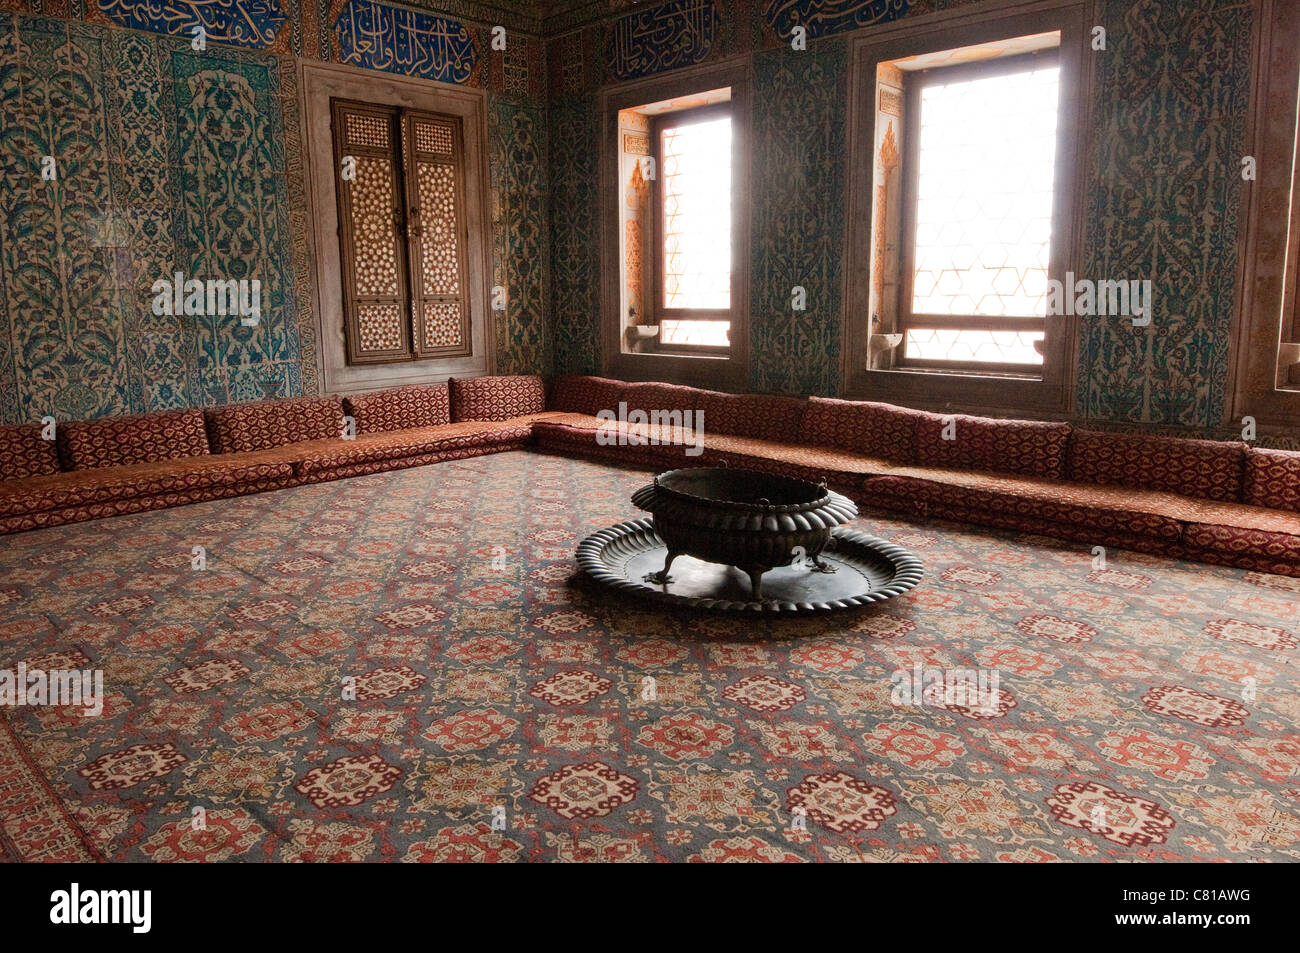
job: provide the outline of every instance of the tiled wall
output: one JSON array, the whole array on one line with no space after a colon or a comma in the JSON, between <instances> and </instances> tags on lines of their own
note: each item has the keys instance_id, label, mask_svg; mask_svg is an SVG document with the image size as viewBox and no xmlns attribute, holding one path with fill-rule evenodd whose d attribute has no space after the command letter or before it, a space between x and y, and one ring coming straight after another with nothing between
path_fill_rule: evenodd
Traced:
<instances>
[{"instance_id":1,"label":"tiled wall","mask_svg":"<svg viewBox=\"0 0 1300 953\"><path fill-rule=\"evenodd\" d=\"M1236 240L1244 187L1239 171L1249 107L1252 17L1249 5L1227 0L1109 0L1109 52L1100 60L1095 93L1096 122L1090 157L1094 170L1087 216L1088 271L1098 276L1152 277L1156 299L1152 330L1140 332L1121 319L1088 321L1081 337L1077 413L1084 418L1208 427L1216 426L1224 414L1237 269Z\"/></svg>"},{"instance_id":2,"label":"tiled wall","mask_svg":"<svg viewBox=\"0 0 1300 953\"><path fill-rule=\"evenodd\" d=\"M371 0L0 0L0 107L0 421L88 416L318 391L295 71L299 58L331 60L488 88L495 283L508 287L508 309L497 325L497 364L501 373L598 370L598 92L603 85L731 55L751 55L755 75L752 255L752 388L832 395L839 379L843 207L837 200L845 180L847 31L981 0L671 0L634 7L625 0L557 5L542 29L533 3L420 0L408 6ZM1251 8L1238 0L1103 0L1110 45L1097 70L1087 225L1087 269L1100 276L1154 277L1158 295L1153 331L1140 335L1122 322L1094 321L1082 329L1075 417L1109 425L1214 429L1224 410L1241 183L1227 171L1240 160L1249 83ZM154 316L146 289L161 274L210 270L260 277L265 286L262 323L247 329L234 320ZM794 54L782 37L793 22L810 23L810 49ZM791 318L787 289L798 282L807 288L810 308ZM210 43L201 54L189 45L193 17L202 17ZM59 158L57 182L42 181L36 161L49 153ZM506 53L490 50L490 28L500 23L510 31Z\"/></svg>"},{"instance_id":3,"label":"tiled wall","mask_svg":"<svg viewBox=\"0 0 1300 953\"><path fill-rule=\"evenodd\" d=\"M600 278L595 254L594 187L596 97L602 84L674 68L683 48L697 61L739 54L751 55L755 74L751 296L751 386L763 390L834 395L839 379L845 133L847 33L906 16L977 4L980 0L788 0L780 3L679 1L620 16L615 3L602 21L550 24L571 30L552 41L552 241L569 252L555 276L556 367L563 371L596 371L596 291ZM1236 270L1236 229L1242 195L1237 168L1243 148L1250 74L1251 6L1238 0L1104 0L1099 21L1108 28L1109 51L1100 55L1092 97L1096 113L1090 152L1086 254L1088 272L1098 277L1153 278L1157 295L1153 329L1140 333L1122 319L1090 321L1081 332L1076 419L1117 426L1158 426L1184 431L1214 430L1223 420ZM693 41L656 59L650 37L673 35L675 29L695 29ZM810 49L796 54L783 39L792 23L809 23ZM787 305L792 284L808 286L810 309L793 317Z\"/></svg>"},{"instance_id":4,"label":"tiled wall","mask_svg":"<svg viewBox=\"0 0 1300 953\"><path fill-rule=\"evenodd\" d=\"M0 422L79 418L319 392L296 70L300 58L327 60L488 88L494 283L507 287L507 311L497 319L497 362L500 372L544 372L550 367L546 72L544 45L523 3L480 8L453 0L435 11L365 0L224 0L0 0L0 88L0 368ZM262 284L261 321L245 328L236 317L154 315L150 286L179 271L186 277L258 278ZM506 51L491 51L491 26L506 26ZM205 26L206 50L192 49L195 17ZM41 158L56 158L57 179L41 178Z\"/></svg>"},{"instance_id":5,"label":"tiled wall","mask_svg":"<svg viewBox=\"0 0 1300 953\"><path fill-rule=\"evenodd\" d=\"M299 286L290 229L291 194L287 165L296 161L296 130L285 130L284 97L293 94L292 78L275 59L228 47L197 53L181 41L83 23L6 14L0 16L0 127L4 142L1 189L11 198L0 211L0 405L7 420L91 416L299 393L304 387L302 356L313 347L308 289ZM152 305L154 281L176 274L256 279L262 282L262 317L258 327L242 327L238 317L155 316ZM45 156L53 157L52 177L41 176Z\"/></svg>"}]
</instances>

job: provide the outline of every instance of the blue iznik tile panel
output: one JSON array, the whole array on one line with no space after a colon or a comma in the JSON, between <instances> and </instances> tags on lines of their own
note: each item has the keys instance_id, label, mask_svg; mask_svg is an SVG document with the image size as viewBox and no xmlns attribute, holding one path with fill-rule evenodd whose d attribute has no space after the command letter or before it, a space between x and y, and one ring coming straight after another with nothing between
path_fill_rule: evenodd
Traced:
<instances>
[{"instance_id":1,"label":"blue iznik tile panel","mask_svg":"<svg viewBox=\"0 0 1300 953\"><path fill-rule=\"evenodd\" d=\"M0 420L29 422L49 413L62 420L297 394L305 387L299 319L311 311L300 306L289 220L288 150L298 145L282 127L280 71L273 57L227 48L195 52L185 40L81 24L0 13L0 191L7 199L0 208ZM152 284L177 273L195 279L259 279L262 311L257 326L243 326L238 316L154 314ZM55 177L41 175L45 157L54 159Z\"/></svg>"},{"instance_id":2,"label":"blue iznik tile panel","mask_svg":"<svg viewBox=\"0 0 1300 953\"><path fill-rule=\"evenodd\" d=\"M551 106L550 113L550 205L552 309L551 322L555 371L559 373L600 373L598 233L599 229L599 119L592 99L581 99Z\"/></svg>"},{"instance_id":3,"label":"blue iznik tile panel","mask_svg":"<svg viewBox=\"0 0 1300 953\"><path fill-rule=\"evenodd\" d=\"M820 37L891 21L905 15L914 0L772 0L763 7L763 17L766 24L781 38L791 38L794 26L804 26L808 38Z\"/></svg>"},{"instance_id":4,"label":"blue iznik tile panel","mask_svg":"<svg viewBox=\"0 0 1300 953\"><path fill-rule=\"evenodd\" d=\"M754 390L834 396L838 391L843 258L846 117L842 105L847 95L847 45L842 38L823 42L808 51L770 50L755 57L753 192L751 247L751 384ZM797 285L807 290L807 309L791 311L791 288Z\"/></svg>"},{"instance_id":5,"label":"blue iznik tile panel","mask_svg":"<svg viewBox=\"0 0 1300 953\"><path fill-rule=\"evenodd\" d=\"M548 186L545 157L546 133L543 111L535 106L498 102L492 109L490 120L492 180L497 198L495 208L493 284L506 288L508 307L498 315L496 327L497 373L528 373L550 365L549 304L550 237L547 227Z\"/></svg>"},{"instance_id":6,"label":"blue iznik tile panel","mask_svg":"<svg viewBox=\"0 0 1300 953\"><path fill-rule=\"evenodd\" d=\"M349 0L340 13L335 25L341 62L361 67L443 82L464 83L473 75L477 57L474 40L469 30L456 20L418 10L367 0Z\"/></svg>"},{"instance_id":7,"label":"blue iznik tile panel","mask_svg":"<svg viewBox=\"0 0 1300 953\"><path fill-rule=\"evenodd\" d=\"M252 48L267 48L273 44L287 18L278 0L94 0L104 14L117 23L127 28L177 36L194 36L194 28L200 25L207 40Z\"/></svg>"},{"instance_id":8,"label":"blue iznik tile panel","mask_svg":"<svg viewBox=\"0 0 1300 953\"><path fill-rule=\"evenodd\" d=\"M699 63L706 59L713 49L717 18L713 0L674 0L668 3L625 16L615 22L609 34L608 57L610 74L618 81L646 76Z\"/></svg>"},{"instance_id":9,"label":"blue iznik tile panel","mask_svg":"<svg viewBox=\"0 0 1300 953\"><path fill-rule=\"evenodd\" d=\"M1098 58L1086 231L1087 274L1103 279L1152 279L1155 291L1152 323L1135 329L1127 318L1087 317L1080 325L1077 414L1088 419L1206 428L1221 425L1225 409L1236 288L1238 217L1245 185L1235 172L1248 149L1245 126L1250 111L1252 7L1212 0L1107 0L1101 22L1108 25L1109 51Z\"/></svg>"}]
</instances>

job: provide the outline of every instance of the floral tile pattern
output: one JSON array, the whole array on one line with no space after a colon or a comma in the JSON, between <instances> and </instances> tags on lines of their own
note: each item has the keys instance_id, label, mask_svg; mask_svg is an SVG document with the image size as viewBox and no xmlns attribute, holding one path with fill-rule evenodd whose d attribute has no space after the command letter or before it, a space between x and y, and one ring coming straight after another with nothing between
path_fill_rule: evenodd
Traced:
<instances>
[{"instance_id":1,"label":"floral tile pattern","mask_svg":"<svg viewBox=\"0 0 1300 953\"><path fill-rule=\"evenodd\" d=\"M660 612L574 580L572 550L582 535L633 515L627 496L647 475L598 463L516 452L13 536L0 555L0 667L101 668L107 697L101 718L64 708L18 707L0 712L0 840L23 857L88 856L130 860L809 861L1296 860L1299 856L1300 679L1295 672L1300 609L1295 580L1111 551L1101 568L1087 547L867 516L859 525L919 552L928 575L914 592L855 616L771 621ZM912 704L891 695L899 681L930 669L997 672L997 693L977 707L941 693ZM194 545L206 547L207 569L190 569Z\"/></svg>"},{"instance_id":2,"label":"floral tile pattern","mask_svg":"<svg viewBox=\"0 0 1300 953\"><path fill-rule=\"evenodd\" d=\"M6 193L19 197L0 214L0 413L10 421L100 416L289 395L315 389L315 368L300 364L301 340L315 337L289 232L288 162L296 159L298 142L281 123L280 99L286 94L277 60L229 49L195 52L187 42L82 24L0 15L0 124L4 159L0 171ZM257 327L243 327L236 316L189 317L153 314L151 285L180 271L187 277L221 276L262 281L262 319ZM40 157L54 158L54 178L40 176Z\"/></svg>"}]
</instances>

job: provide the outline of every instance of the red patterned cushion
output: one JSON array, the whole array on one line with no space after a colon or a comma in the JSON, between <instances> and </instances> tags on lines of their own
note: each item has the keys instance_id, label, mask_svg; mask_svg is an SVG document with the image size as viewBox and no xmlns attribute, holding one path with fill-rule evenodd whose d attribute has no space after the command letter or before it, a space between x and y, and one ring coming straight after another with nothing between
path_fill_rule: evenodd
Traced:
<instances>
[{"instance_id":1,"label":"red patterned cushion","mask_svg":"<svg viewBox=\"0 0 1300 953\"><path fill-rule=\"evenodd\" d=\"M704 413L702 424L704 431L766 440L794 442L798 440L806 403L803 399L771 395L732 394L710 391L700 391L698 398L698 409Z\"/></svg>"},{"instance_id":2,"label":"red patterned cushion","mask_svg":"<svg viewBox=\"0 0 1300 953\"><path fill-rule=\"evenodd\" d=\"M1185 530L1185 542L1194 549L1227 554L1243 554L1267 557L1293 562L1300 562L1300 535L1288 533L1213 524L1189 523Z\"/></svg>"},{"instance_id":3,"label":"red patterned cushion","mask_svg":"<svg viewBox=\"0 0 1300 953\"><path fill-rule=\"evenodd\" d=\"M626 403L628 412L637 410L650 414L655 412L666 413L693 411L698 408L704 392L695 388L679 385L654 382L638 382L625 385L619 395L619 401Z\"/></svg>"},{"instance_id":4,"label":"red patterned cushion","mask_svg":"<svg viewBox=\"0 0 1300 953\"><path fill-rule=\"evenodd\" d=\"M923 466L950 469L964 469L1061 479L1071 428L1069 424L1018 420L1003 420L962 415L924 414L917 423L917 462ZM953 439L943 439L946 432Z\"/></svg>"},{"instance_id":5,"label":"red patterned cushion","mask_svg":"<svg viewBox=\"0 0 1300 953\"><path fill-rule=\"evenodd\" d=\"M59 472L59 461L55 442L41 439L41 424L25 424L21 425L0 426L0 481L5 481L52 474Z\"/></svg>"},{"instance_id":6,"label":"red patterned cushion","mask_svg":"<svg viewBox=\"0 0 1300 953\"><path fill-rule=\"evenodd\" d=\"M1245 502L1254 505L1300 512L1300 452L1251 448L1246 455Z\"/></svg>"},{"instance_id":7,"label":"red patterned cushion","mask_svg":"<svg viewBox=\"0 0 1300 953\"><path fill-rule=\"evenodd\" d=\"M445 448L437 451L411 456L364 462L349 462L325 469L315 469L298 477L298 482L305 485L408 468L424 466L446 461L464 459L512 450L526 450L530 441L526 436L509 440L504 439L473 445Z\"/></svg>"},{"instance_id":8,"label":"red patterned cushion","mask_svg":"<svg viewBox=\"0 0 1300 953\"><path fill-rule=\"evenodd\" d=\"M412 385L344 397L345 413L355 417L357 434L373 433L436 426L450 423L450 407L449 388L446 383L428 385Z\"/></svg>"},{"instance_id":9,"label":"red patterned cushion","mask_svg":"<svg viewBox=\"0 0 1300 953\"><path fill-rule=\"evenodd\" d=\"M918 411L877 402L848 401L811 396L808 401L801 425L802 439L807 443L847 450L905 465L915 462L916 423L926 414Z\"/></svg>"},{"instance_id":10,"label":"red patterned cushion","mask_svg":"<svg viewBox=\"0 0 1300 953\"><path fill-rule=\"evenodd\" d=\"M518 420L503 422L461 422L426 428L407 429L402 431L364 435L354 440L337 440L303 447L304 452L295 461L297 473L306 474L383 461L416 458L451 449L486 446L528 439L530 435L530 423Z\"/></svg>"},{"instance_id":11,"label":"red patterned cushion","mask_svg":"<svg viewBox=\"0 0 1300 953\"><path fill-rule=\"evenodd\" d=\"M1244 444L1162 437L1140 434L1120 434L1075 430L1071 438L1068 470L1070 479L1081 482L1119 485L1165 491L1220 501L1241 501L1245 452Z\"/></svg>"},{"instance_id":12,"label":"red patterned cushion","mask_svg":"<svg viewBox=\"0 0 1300 953\"><path fill-rule=\"evenodd\" d=\"M229 457L209 456L199 459L166 460L124 466L92 469L35 478L0 486L0 515L5 517L85 505L217 487L261 486L271 479L287 483L294 476L290 462L277 460L266 454L250 454Z\"/></svg>"},{"instance_id":13,"label":"red patterned cushion","mask_svg":"<svg viewBox=\"0 0 1300 953\"><path fill-rule=\"evenodd\" d=\"M207 410L205 414L212 451L216 453L247 452L272 448L302 441L340 437L343 430L343 405L338 397L296 398L231 405Z\"/></svg>"},{"instance_id":14,"label":"red patterned cushion","mask_svg":"<svg viewBox=\"0 0 1300 953\"><path fill-rule=\"evenodd\" d=\"M605 427L589 426L585 420L575 424L564 418L539 422L533 426L533 435L539 448L544 450L608 458L628 464L668 468L682 466L698 466L703 459L698 456L686 456L690 444L686 432L678 428L612 423Z\"/></svg>"},{"instance_id":15,"label":"red patterned cushion","mask_svg":"<svg viewBox=\"0 0 1300 953\"><path fill-rule=\"evenodd\" d=\"M1290 560L1280 557L1261 556L1246 552L1229 552L1225 550L1214 550L1188 546L1184 548L1186 557L1203 563L1231 566L1267 574L1300 578L1300 560Z\"/></svg>"},{"instance_id":16,"label":"red patterned cushion","mask_svg":"<svg viewBox=\"0 0 1300 953\"><path fill-rule=\"evenodd\" d=\"M452 421L497 421L546 411L545 384L541 376L529 375L510 376L486 376L464 379L453 379L449 381Z\"/></svg>"},{"instance_id":17,"label":"red patterned cushion","mask_svg":"<svg viewBox=\"0 0 1300 953\"><path fill-rule=\"evenodd\" d=\"M159 509L204 501L245 495L291 486L294 482L293 477L283 478L276 477L226 486L212 486L181 490L170 490L151 495L142 495L94 503L82 504L51 511L42 511L0 518L0 534L16 533L32 529Z\"/></svg>"},{"instance_id":18,"label":"red patterned cushion","mask_svg":"<svg viewBox=\"0 0 1300 953\"><path fill-rule=\"evenodd\" d=\"M696 425L695 413L704 392L691 387L655 382L634 382L623 386L617 396L617 401L607 409L616 414L624 413L634 426L648 424L669 427L681 427L689 425L686 429L694 430Z\"/></svg>"},{"instance_id":19,"label":"red patterned cushion","mask_svg":"<svg viewBox=\"0 0 1300 953\"><path fill-rule=\"evenodd\" d=\"M1054 535L1057 527L1072 527L1091 532L1112 531L1178 541L1184 521L1199 512L1197 502L1177 495L1083 484L1072 484L1037 478L1005 476L965 471L916 468L895 468L885 475L868 478L864 492L867 503L924 516L998 525L1001 518L1012 516L1039 522L1042 532Z\"/></svg>"},{"instance_id":20,"label":"red patterned cushion","mask_svg":"<svg viewBox=\"0 0 1300 953\"><path fill-rule=\"evenodd\" d=\"M573 413L596 415L602 410L616 411L620 392L628 385L624 382L601 377L569 375L557 377L552 383L547 403L548 409Z\"/></svg>"},{"instance_id":21,"label":"red patterned cushion","mask_svg":"<svg viewBox=\"0 0 1300 953\"><path fill-rule=\"evenodd\" d=\"M865 476L887 472L891 466L889 462L842 450L812 447L786 442L706 432L704 462L709 464L724 463L728 465L780 473L815 482L825 481L829 484L857 489Z\"/></svg>"},{"instance_id":22,"label":"red patterned cushion","mask_svg":"<svg viewBox=\"0 0 1300 953\"><path fill-rule=\"evenodd\" d=\"M209 449L203 411L196 409L130 416L102 418L68 423L58 428L59 446L66 468L70 470L82 470L156 462L208 455Z\"/></svg>"}]
</instances>

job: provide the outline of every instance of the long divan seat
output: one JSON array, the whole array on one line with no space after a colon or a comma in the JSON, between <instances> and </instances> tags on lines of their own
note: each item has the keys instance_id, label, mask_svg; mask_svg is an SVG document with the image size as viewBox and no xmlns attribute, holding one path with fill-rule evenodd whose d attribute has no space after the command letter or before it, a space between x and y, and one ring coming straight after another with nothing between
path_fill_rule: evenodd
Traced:
<instances>
[{"instance_id":1,"label":"long divan seat","mask_svg":"<svg viewBox=\"0 0 1300 953\"><path fill-rule=\"evenodd\" d=\"M825 448L799 446L778 441L707 432L699 436L686 428L600 419L586 414L568 414L537 422L533 427L537 448L560 453L568 452L660 467L684 467L710 465L726 465L784 474L812 480L826 480L829 485L852 489L864 475L885 472L889 462L859 454Z\"/></svg>"},{"instance_id":2,"label":"long divan seat","mask_svg":"<svg viewBox=\"0 0 1300 953\"><path fill-rule=\"evenodd\" d=\"M275 458L275 454L251 453L176 459L34 477L0 483L0 532L10 532L256 492L293 485L295 473L291 464Z\"/></svg>"},{"instance_id":3,"label":"long divan seat","mask_svg":"<svg viewBox=\"0 0 1300 953\"><path fill-rule=\"evenodd\" d=\"M1113 486L1066 483L1034 477L917 467L892 469L889 473L867 480L862 491L872 506L912 515L968 521L971 515L985 513L1003 518L1004 526L1029 530L1036 526L1083 526L1094 532L1156 538L1175 543L1181 539L1184 521L1197 515L1196 501L1170 493Z\"/></svg>"},{"instance_id":4,"label":"long divan seat","mask_svg":"<svg viewBox=\"0 0 1300 953\"><path fill-rule=\"evenodd\" d=\"M1243 506L1216 506L1213 512L1188 523L1183 537L1190 556L1210 562L1223 562L1261 571L1300 575L1300 571L1288 572L1285 567L1300 566L1300 454L1262 448L1250 448L1246 453L1244 467Z\"/></svg>"},{"instance_id":5,"label":"long divan seat","mask_svg":"<svg viewBox=\"0 0 1300 953\"><path fill-rule=\"evenodd\" d=\"M885 473L892 467L888 461L863 454L823 447L802 447L776 441L720 434L705 436L705 460L712 465L718 463L786 475L815 482L825 481L829 487L856 495L864 477Z\"/></svg>"},{"instance_id":6,"label":"long divan seat","mask_svg":"<svg viewBox=\"0 0 1300 953\"><path fill-rule=\"evenodd\" d=\"M714 429L706 410L703 456L688 459L678 450L668 459L662 449L593 439L594 423L572 420L535 426L540 448L605 457L644 466L730 464L842 484L864 507L964 522L1296 576L1300 576L1300 453L1254 448L1241 443L1079 430L1066 423L1007 420L931 413L877 403L810 397L792 440L788 418L763 431L767 414L757 408L758 395L732 395L751 429L748 439ZM604 378L557 378L548 407L590 416L622 403L666 410L707 407L709 392L670 385L628 384Z\"/></svg>"},{"instance_id":7,"label":"long divan seat","mask_svg":"<svg viewBox=\"0 0 1300 953\"><path fill-rule=\"evenodd\" d=\"M429 385L411 385L340 398L300 398L216 408L207 412L208 430L214 447L262 447L291 464L298 482L313 483L526 447L534 420L545 415L543 380L539 377L515 378L487 377ZM462 419L453 419L453 403L457 398ZM525 411L521 415L502 414L505 409Z\"/></svg>"},{"instance_id":8,"label":"long divan seat","mask_svg":"<svg viewBox=\"0 0 1300 953\"><path fill-rule=\"evenodd\" d=\"M806 401L777 395L731 394L652 382L625 383L606 378L565 376L554 380L547 405L565 414L534 425L537 448L560 453L569 452L654 466L734 465L817 480L846 488L854 486L864 474L882 472L888 462L850 447L802 445L800 435ZM659 423L629 423L620 417L640 412L653 420L655 413L672 415L669 420L693 423L691 428ZM599 419L603 411L617 419Z\"/></svg>"},{"instance_id":9,"label":"long divan seat","mask_svg":"<svg viewBox=\"0 0 1300 953\"><path fill-rule=\"evenodd\" d=\"M666 467L700 465L698 457L687 454L694 441L694 433L683 428L603 419L587 414L561 412L549 418L537 421L532 428L538 449L579 454Z\"/></svg>"},{"instance_id":10,"label":"long divan seat","mask_svg":"<svg viewBox=\"0 0 1300 953\"><path fill-rule=\"evenodd\" d=\"M1300 576L1300 454L1230 443L1077 430L1067 424L934 414L880 403L713 392L675 385L584 377L557 377L548 393L540 376L457 378L448 384L416 385L341 398L302 398L63 424L54 443L36 425L0 427L0 533L298 485L524 447L602 457L646 468L726 464L823 480L870 507ZM662 422L629 424L624 415Z\"/></svg>"},{"instance_id":11,"label":"long divan seat","mask_svg":"<svg viewBox=\"0 0 1300 953\"><path fill-rule=\"evenodd\" d=\"M41 440L40 428L1 428L0 447L12 449L0 464L0 472L13 478L0 481L0 532L9 532L289 486L294 476L292 465L265 453L210 455L203 411L182 410L66 423L55 428L56 441L40 440L46 449L39 453L31 439ZM48 455L53 455L64 469L51 471ZM27 460L25 476L15 462Z\"/></svg>"},{"instance_id":12,"label":"long divan seat","mask_svg":"<svg viewBox=\"0 0 1300 953\"><path fill-rule=\"evenodd\" d=\"M309 483L354 476L513 449L521 449L527 446L531 437L532 418L525 417L499 422L460 422L382 433L360 435L353 439L324 441L303 446L296 456L295 466L299 476Z\"/></svg>"},{"instance_id":13,"label":"long divan seat","mask_svg":"<svg viewBox=\"0 0 1300 953\"><path fill-rule=\"evenodd\" d=\"M528 446L534 420L561 415L546 411L542 378L478 378L462 387L462 412L490 418L451 421L449 384L402 388L356 397L296 398L71 422L56 426L57 440L44 440L41 425L0 426L0 534L239 495ZM356 413L357 436L346 433L346 413Z\"/></svg>"},{"instance_id":14,"label":"long divan seat","mask_svg":"<svg viewBox=\"0 0 1300 953\"><path fill-rule=\"evenodd\" d=\"M11 516L141 496L152 496L222 486L234 486L241 482L293 478L293 466L274 453L250 453L169 460L50 475L0 483L0 516Z\"/></svg>"},{"instance_id":15,"label":"long divan seat","mask_svg":"<svg viewBox=\"0 0 1300 953\"><path fill-rule=\"evenodd\" d=\"M1300 513L1288 513L1241 504L1218 504L1204 509L1198 517L1187 522L1183 538L1190 550L1201 551L1207 550L1246 554L1253 556L1300 563Z\"/></svg>"},{"instance_id":16,"label":"long divan seat","mask_svg":"<svg viewBox=\"0 0 1300 953\"><path fill-rule=\"evenodd\" d=\"M309 450L296 465L303 482L318 482L528 447L534 421L561 415L545 410L545 381L538 375L453 379L447 383L397 387L343 398L344 411L352 418L356 432L353 438Z\"/></svg>"}]
</instances>

